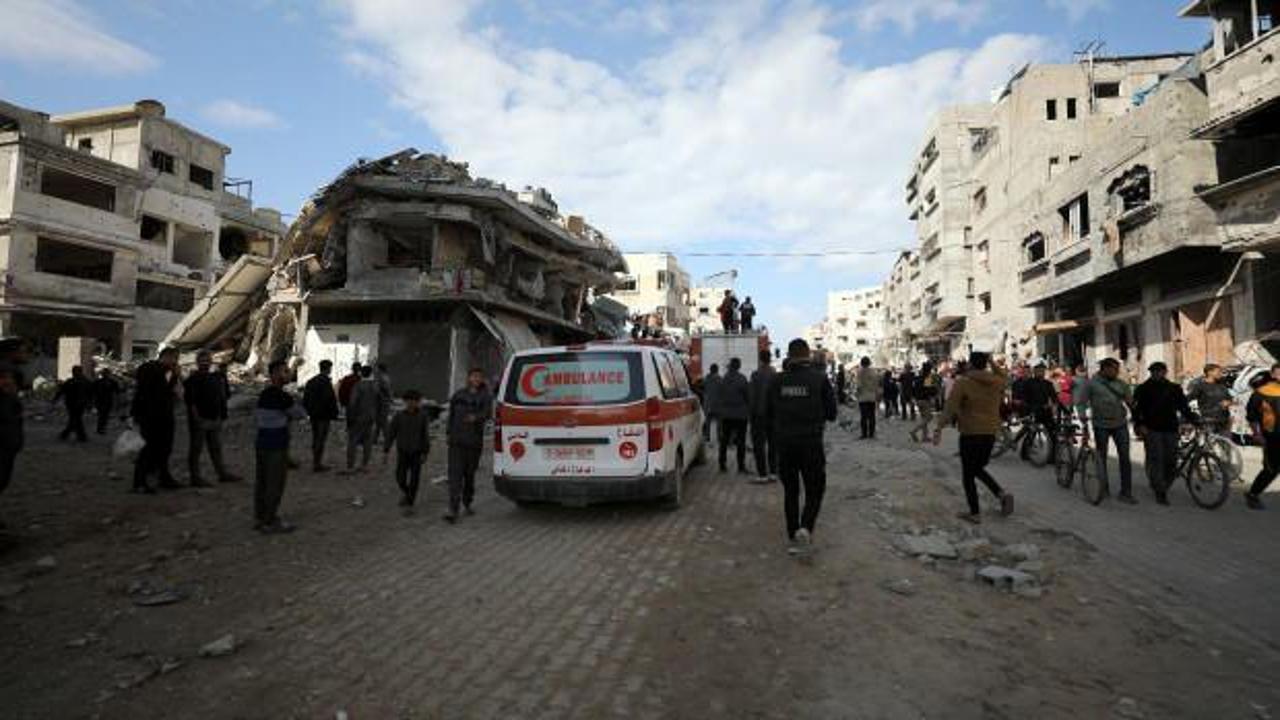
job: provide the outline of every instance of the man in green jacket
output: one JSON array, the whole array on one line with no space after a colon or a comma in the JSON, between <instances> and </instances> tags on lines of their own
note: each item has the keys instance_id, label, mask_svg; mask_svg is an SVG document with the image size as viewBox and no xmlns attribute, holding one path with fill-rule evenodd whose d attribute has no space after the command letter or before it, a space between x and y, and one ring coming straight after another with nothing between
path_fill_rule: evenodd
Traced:
<instances>
[{"instance_id":1,"label":"man in green jacket","mask_svg":"<svg viewBox=\"0 0 1280 720\"><path fill-rule=\"evenodd\" d=\"M1131 389L1127 383L1119 379L1120 362L1113 358L1105 358L1100 362L1099 371L1082 389L1076 401L1079 415L1083 421L1087 409L1090 419L1097 448L1097 471L1105 494L1109 494L1107 458L1109 442L1114 441L1119 459L1121 488L1117 500L1130 505L1138 504L1132 493L1132 471L1130 459L1130 436L1128 428L1128 410L1133 404Z\"/></svg>"}]
</instances>

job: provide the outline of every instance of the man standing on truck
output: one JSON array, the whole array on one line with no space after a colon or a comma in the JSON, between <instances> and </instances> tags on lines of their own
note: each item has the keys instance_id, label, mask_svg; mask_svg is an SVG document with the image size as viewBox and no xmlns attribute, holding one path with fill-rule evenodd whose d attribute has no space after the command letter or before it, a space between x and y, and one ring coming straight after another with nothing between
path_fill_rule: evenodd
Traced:
<instances>
[{"instance_id":1,"label":"man standing on truck","mask_svg":"<svg viewBox=\"0 0 1280 720\"><path fill-rule=\"evenodd\" d=\"M771 355L769 349L759 350L759 368L752 373L750 380L751 414L751 426L752 444L758 478L757 483L769 483L777 479L777 449L772 426L767 419L767 398L769 390L777 375L771 364Z\"/></svg>"},{"instance_id":2,"label":"man standing on truck","mask_svg":"<svg viewBox=\"0 0 1280 720\"><path fill-rule=\"evenodd\" d=\"M837 419L837 405L834 390L822 369L812 365L808 343L798 337L788 344L788 359L783 371L771 385L766 406L766 414L773 428L778 445L779 470L784 490L785 525L790 545L788 552L793 555L807 555L811 550L812 537L825 490L826 481L823 436L825 423ZM802 482L804 493L804 509L800 511L800 495Z\"/></svg>"},{"instance_id":3,"label":"man standing on truck","mask_svg":"<svg viewBox=\"0 0 1280 720\"><path fill-rule=\"evenodd\" d=\"M750 296L747 296L739 309L741 324L741 330L744 332L750 332L753 328L753 321L756 314L756 310L753 304Z\"/></svg>"},{"instance_id":4,"label":"man standing on truck","mask_svg":"<svg viewBox=\"0 0 1280 720\"><path fill-rule=\"evenodd\" d=\"M733 295L732 290L725 289L724 293L724 297L718 309L724 333L729 334L736 331L736 323L735 321L739 304L737 299Z\"/></svg>"}]
</instances>

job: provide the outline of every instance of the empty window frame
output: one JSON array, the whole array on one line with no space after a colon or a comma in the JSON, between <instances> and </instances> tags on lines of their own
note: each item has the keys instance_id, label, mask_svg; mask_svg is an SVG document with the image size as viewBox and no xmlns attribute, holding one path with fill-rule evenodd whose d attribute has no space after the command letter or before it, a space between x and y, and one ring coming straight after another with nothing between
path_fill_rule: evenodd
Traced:
<instances>
[{"instance_id":1,"label":"empty window frame","mask_svg":"<svg viewBox=\"0 0 1280 720\"><path fill-rule=\"evenodd\" d=\"M93 142L92 138L80 138L77 144L77 148L82 151L91 153L93 150Z\"/></svg>"},{"instance_id":2,"label":"empty window frame","mask_svg":"<svg viewBox=\"0 0 1280 720\"><path fill-rule=\"evenodd\" d=\"M1113 181L1108 188L1111 203L1109 206L1125 212L1147 205L1151 200L1151 179L1149 169L1144 165L1137 165L1132 168Z\"/></svg>"},{"instance_id":3,"label":"empty window frame","mask_svg":"<svg viewBox=\"0 0 1280 720\"><path fill-rule=\"evenodd\" d=\"M168 223L161 219L148 215L144 214L141 219L140 228L140 239L152 242L157 242L163 244L167 242L167 231Z\"/></svg>"},{"instance_id":4,"label":"empty window frame","mask_svg":"<svg viewBox=\"0 0 1280 720\"><path fill-rule=\"evenodd\" d=\"M1120 82L1100 82L1094 84L1093 88L1095 98L1103 99L1104 98L1115 98L1120 96Z\"/></svg>"},{"instance_id":5,"label":"empty window frame","mask_svg":"<svg viewBox=\"0 0 1280 720\"><path fill-rule=\"evenodd\" d=\"M39 272L104 283L111 283L114 256L112 252L43 237L38 237L35 268Z\"/></svg>"},{"instance_id":6,"label":"empty window frame","mask_svg":"<svg viewBox=\"0 0 1280 720\"><path fill-rule=\"evenodd\" d=\"M1045 240L1043 234L1036 232L1024 239L1022 244L1023 248L1023 256L1024 264L1029 265L1043 260L1046 256L1046 249Z\"/></svg>"},{"instance_id":7,"label":"empty window frame","mask_svg":"<svg viewBox=\"0 0 1280 720\"><path fill-rule=\"evenodd\" d=\"M991 292L987 292L978 296L979 304L983 314L990 313L992 308Z\"/></svg>"},{"instance_id":8,"label":"empty window frame","mask_svg":"<svg viewBox=\"0 0 1280 720\"><path fill-rule=\"evenodd\" d=\"M211 191L214 186L214 174L212 170L193 164L189 165L189 179L192 183Z\"/></svg>"},{"instance_id":9,"label":"empty window frame","mask_svg":"<svg viewBox=\"0 0 1280 720\"><path fill-rule=\"evenodd\" d=\"M150 166L162 173L175 174L175 160L174 156L161 150L153 149L150 156Z\"/></svg>"},{"instance_id":10,"label":"empty window frame","mask_svg":"<svg viewBox=\"0 0 1280 720\"><path fill-rule=\"evenodd\" d=\"M41 193L46 195L82 205L110 212L115 212L116 190L112 185L45 165L41 173Z\"/></svg>"},{"instance_id":11,"label":"empty window frame","mask_svg":"<svg viewBox=\"0 0 1280 720\"><path fill-rule=\"evenodd\" d=\"M989 269L990 249L990 244L988 240L983 240L977 244L977 258L978 262L983 269Z\"/></svg>"},{"instance_id":12,"label":"empty window frame","mask_svg":"<svg viewBox=\"0 0 1280 720\"><path fill-rule=\"evenodd\" d=\"M136 297L135 304L141 307L187 313L194 306L195 290L189 287L140 279L136 282Z\"/></svg>"},{"instance_id":13,"label":"empty window frame","mask_svg":"<svg viewBox=\"0 0 1280 720\"><path fill-rule=\"evenodd\" d=\"M1067 119L1076 119L1077 115L1077 102L1076 98L1066 98L1066 115Z\"/></svg>"},{"instance_id":14,"label":"empty window frame","mask_svg":"<svg viewBox=\"0 0 1280 720\"><path fill-rule=\"evenodd\" d=\"M1062 234L1064 243L1069 244L1082 239L1088 235L1090 228L1088 193L1079 196L1066 205L1059 209L1059 214L1062 221Z\"/></svg>"},{"instance_id":15,"label":"empty window frame","mask_svg":"<svg viewBox=\"0 0 1280 720\"><path fill-rule=\"evenodd\" d=\"M1048 177L1051 179L1055 177L1059 172L1061 168L1061 163L1060 158L1056 156L1051 156L1048 161Z\"/></svg>"},{"instance_id":16,"label":"empty window frame","mask_svg":"<svg viewBox=\"0 0 1280 720\"><path fill-rule=\"evenodd\" d=\"M1049 121L1057 121L1057 99L1047 99L1045 104L1046 110L1046 119Z\"/></svg>"},{"instance_id":17,"label":"empty window frame","mask_svg":"<svg viewBox=\"0 0 1280 720\"><path fill-rule=\"evenodd\" d=\"M626 276L618 279L616 290L618 292L636 292L638 288L636 278L631 276Z\"/></svg>"},{"instance_id":18,"label":"empty window frame","mask_svg":"<svg viewBox=\"0 0 1280 720\"><path fill-rule=\"evenodd\" d=\"M657 273L657 289L662 290L668 288L669 278L669 272L660 269Z\"/></svg>"}]
</instances>

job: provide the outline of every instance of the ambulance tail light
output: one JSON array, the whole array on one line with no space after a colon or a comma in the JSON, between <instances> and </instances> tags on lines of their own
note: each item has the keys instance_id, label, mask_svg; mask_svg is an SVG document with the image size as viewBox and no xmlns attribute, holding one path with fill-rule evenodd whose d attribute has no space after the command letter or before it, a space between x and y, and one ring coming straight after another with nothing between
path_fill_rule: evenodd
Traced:
<instances>
[{"instance_id":1,"label":"ambulance tail light","mask_svg":"<svg viewBox=\"0 0 1280 720\"><path fill-rule=\"evenodd\" d=\"M494 429L494 438L493 442L495 454L501 454L504 452L502 427L503 421L503 405L499 403L495 406L493 427Z\"/></svg>"},{"instance_id":2,"label":"ambulance tail light","mask_svg":"<svg viewBox=\"0 0 1280 720\"><path fill-rule=\"evenodd\" d=\"M646 400L646 411L648 434L648 450L652 452L662 450L664 445L664 429L661 419L661 413L662 405L660 400L654 396Z\"/></svg>"}]
</instances>

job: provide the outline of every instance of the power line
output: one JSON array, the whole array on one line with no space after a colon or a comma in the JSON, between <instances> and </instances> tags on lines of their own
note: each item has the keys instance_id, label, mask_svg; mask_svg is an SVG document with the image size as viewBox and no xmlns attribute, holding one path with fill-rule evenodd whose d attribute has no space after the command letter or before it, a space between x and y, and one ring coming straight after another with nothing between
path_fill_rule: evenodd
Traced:
<instances>
[{"instance_id":1,"label":"power line","mask_svg":"<svg viewBox=\"0 0 1280 720\"><path fill-rule=\"evenodd\" d=\"M748 251L732 252L681 252L665 251L670 254L688 257L761 258L783 257L810 258L841 256L862 256L896 254L910 251L903 248L888 248L890 249L866 250L832 250L805 252L789 252L775 251L753 252Z\"/></svg>"}]
</instances>

